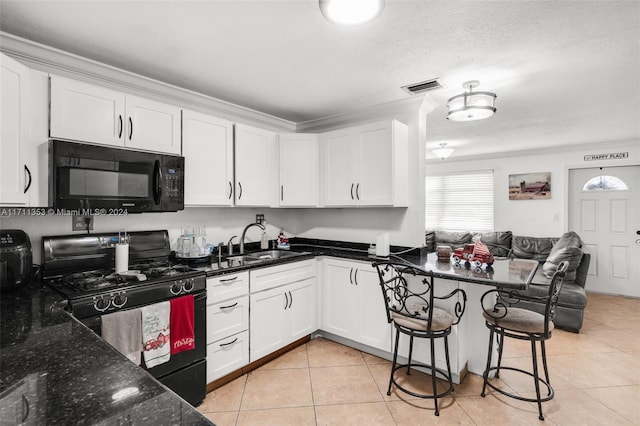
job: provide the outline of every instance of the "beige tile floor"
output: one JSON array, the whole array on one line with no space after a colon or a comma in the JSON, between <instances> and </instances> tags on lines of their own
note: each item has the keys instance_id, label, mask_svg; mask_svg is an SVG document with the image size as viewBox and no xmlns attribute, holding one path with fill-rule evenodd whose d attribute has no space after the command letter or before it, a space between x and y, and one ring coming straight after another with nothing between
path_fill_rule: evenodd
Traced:
<instances>
[{"instance_id":1,"label":"beige tile floor","mask_svg":"<svg viewBox=\"0 0 640 426\"><path fill-rule=\"evenodd\" d=\"M579 334L556 330L547 345L549 367L556 398L542 405L546 420L539 421L535 404L507 398L495 392L481 398L482 378L472 374L467 375L462 384L456 386L454 394L441 400L439 418L433 415L433 400L422 400L394 391L390 397L386 395L390 362L321 338L312 341L210 393L198 410L218 425L427 425L431 424L494 425L522 425L535 424L558 425L640 425L640 300L627 298L590 294L583 328ZM504 365L530 366L529 343L509 339L505 348ZM503 371L498 385L526 396L533 392L531 381ZM431 386L427 376L416 373L406 385L411 388L428 390Z\"/></svg>"}]
</instances>

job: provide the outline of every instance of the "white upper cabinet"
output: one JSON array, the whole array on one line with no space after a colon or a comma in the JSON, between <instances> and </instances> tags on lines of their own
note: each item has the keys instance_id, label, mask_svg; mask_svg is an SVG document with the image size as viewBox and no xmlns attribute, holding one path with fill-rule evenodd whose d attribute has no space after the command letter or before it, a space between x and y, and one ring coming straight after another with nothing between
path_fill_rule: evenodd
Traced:
<instances>
[{"instance_id":1,"label":"white upper cabinet","mask_svg":"<svg viewBox=\"0 0 640 426\"><path fill-rule=\"evenodd\" d=\"M185 158L185 206L232 206L234 201L233 196L233 123L227 120L195 112L184 110L182 118L182 151Z\"/></svg>"},{"instance_id":2,"label":"white upper cabinet","mask_svg":"<svg viewBox=\"0 0 640 426\"><path fill-rule=\"evenodd\" d=\"M125 101L125 108L127 120L126 127L127 131L125 145L129 147L152 151L158 151L180 155L181 149L180 108L170 105L133 96L127 95Z\"/></svg>"},{"instance_id":3,"label":"white upper cabinet","mask_svg":"<svg viewBox=\"0 0 640 426\"><path fill-rule=\"evenodd\" d=\"M50 133L53 137L118 146L130 147L145 150L181 155L180 121L180 109L174 106L129 95L101 87L56 76L51 76L51 114Z\"/></svg>"},{"instance_id":4,"label":"white upper cabinet","mask_svg":"<svg viewBox=\"0 0 640 426\"><path fill-rule=\"evenodd\" d=\"M325 206L408 206L408 129L406 125L395 120L387 120L329 132L321 134L321 149L323 153L324 200Z\"/></svg>"},{"instance_id":5,"label":"white upper cabinet","mask_svg":"<svg viewBox=\"0 0 640 426\"><path fill-rule=\"evenodd\" d=\"M243 206L277 206L277 160L276 133L242 124L235 124L235 204Z\"/></svg>"},{"instance_id":6,"label":"white upper cabinet","mask_svg":"<svg viewBox=\"0 0 640 426\"><path fill-rule=\"evenodd\" d=\"M47 207L48 158L47 154L48 126L48 76L44 73L30 69L3 54L0 54L0 175L0 205L22 207Z\"/></svg>"},{"instance_id":7,"label":"white upper cabinet","mask_svg":"<svg viewBox=\"0 0 640 426\"><path fill-rule=\"evenodd\" d=\"M315 207L319 205L319 137L315 134L280 134L278 147L279 153L279 191L278 198L280 207Z\"/></svg>"},{"instance_id":8,"label":"white upper cabinet","mask_svg":"<svg viewBox=\"0 0 640 426\"><path fill-rule=\"evenodd\" d=\"M50 136L54 137L119 146L125 146L125 94L108 89L55 76L51 76L51 101Z\"/></svg>"},{"instance_id":9,"label":"white upper cabinet","mask_svg":"<svg viewBox=\"0 0 640 426\"><path fill-rule=\"evenodd\" d=\"M28 150L26 142L28 137L28 123L26 119L28 115L29 85L29 70L30 69L2 54L0 64L1 72L0 91L0 202L4 204L20 206L28 205L27 185L29 180L27 163L28 157Z\"/></svg>"}]
</instances>

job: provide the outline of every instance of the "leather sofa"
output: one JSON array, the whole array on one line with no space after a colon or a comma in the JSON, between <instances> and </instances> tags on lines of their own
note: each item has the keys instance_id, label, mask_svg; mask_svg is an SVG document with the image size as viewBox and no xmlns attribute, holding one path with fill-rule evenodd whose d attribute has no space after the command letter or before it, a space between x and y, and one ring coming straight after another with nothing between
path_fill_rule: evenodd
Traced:
<instances>
[{"instance_id":1,"label":"leather sofa","mask_svg":"<svg viewBox=\"0 0 640 426\"><path fill-rule=\"evenodd\" d=\"M554 323L557 327L577 333L582 327L587 298L585 287L591 255L585 251L580 237L574 232L567 232L558 238L550 237L533 237L513 235L511 231L479 233L469 232L457 232L434 230L427 230L425 234L425 245L428 252L435 251L436 246L447 245L453 249L475 241L479 239L484 242L496 258L521 258L537 260L541 264L527 291L519 291L522 301L519 306L544 314L544 305L530 298L546 295L551 277L558 264L564 260L569 260L569 266L558 301Z\"/></svg>"}]
</instances>

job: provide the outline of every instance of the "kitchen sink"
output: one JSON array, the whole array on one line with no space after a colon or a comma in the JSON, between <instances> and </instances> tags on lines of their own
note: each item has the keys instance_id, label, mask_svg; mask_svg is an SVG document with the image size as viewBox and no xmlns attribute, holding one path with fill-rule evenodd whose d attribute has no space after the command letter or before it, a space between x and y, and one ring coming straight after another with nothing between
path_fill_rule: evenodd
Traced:
<instances>
[{"instance_id":1,"label":"kitchen sink","mask_svg":"<svg viewBox=\"0 0 640 426\"><path fill-rule=\"evenodd\" d=\"M268 250L256 252L248 253L242 255L237 255L226 258L232 264L238 265L247 264L253 264L278 259L294 257L303 255L308 253L302 252L293 252L281 250Z\"/></svg>"},{"instance_id":2,"label":"kitchen sink","mask_svg":"<svg viewBox=\"0 0 640 426\"><path fill-rule=\"evenodd\" d=\"M286 258L298 256L304 254L304 253L293 252L281 250L267 250L265 251L255 252L246 254L245 257L249 257L255 259L262 259L266 260L275 259Z\"/></svg>"}]
</instances>

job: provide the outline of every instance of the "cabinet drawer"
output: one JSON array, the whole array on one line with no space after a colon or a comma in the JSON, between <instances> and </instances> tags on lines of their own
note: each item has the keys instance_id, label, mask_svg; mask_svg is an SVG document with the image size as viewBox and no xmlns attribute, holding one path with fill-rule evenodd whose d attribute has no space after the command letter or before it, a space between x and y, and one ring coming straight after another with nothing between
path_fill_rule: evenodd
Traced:
<instances>
[{"instance_id":1,"label":"cabinet drawer","mask_svg":"<svg viewBox=\"0 0 640 426\"><path fill-rule=\"evenodd\" d=\"M207 306L207 343L211 343L236 333L247 330L249 323L249 296L244 296L239 298L230 300Z\"/></svg>"},{"instance_id":2,"label":"cabinet drawer","mask_svg":"<svg viewBox=\"0 0 640 426\"><path fill-rule=\"evenodd\" d=\"M262 269L250 271L251 280L250 285L251 293L261 291L310 278L316 276L316 262L312 259L303 261L290 263Z\"/></svg>"},{"instance_id":3,"label":"cabinet drawer","mask_svg":"<svg viewBox=\"0 0 640 426\"><path fill-rule=\"evenodd\" d=\"M248 330L207 345L207 384L227 374L245 366L249 363L249 345Z\"/></svg>"},{"instance_id":4,"label":"cabinet drawer","mask_svg":"<svg viewBox=\"0 0 640 426\"><path fill-rule=\"evenodd\" d=\"M249 272L242 272L235 274L230 274L213 277L207 279L207 304L213 304L248 294L249 290Z\"/></svg>"}]
</instances>

